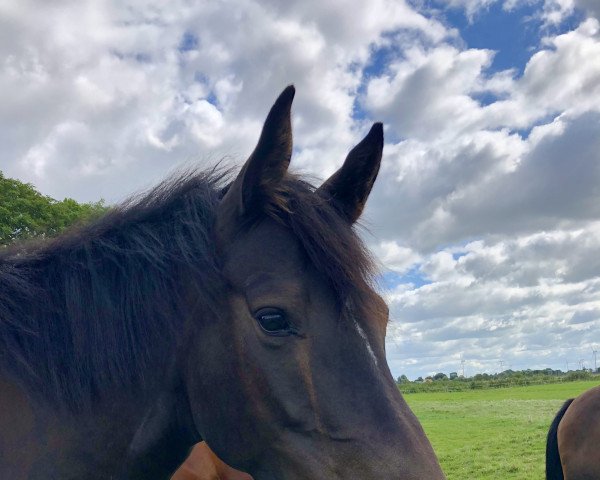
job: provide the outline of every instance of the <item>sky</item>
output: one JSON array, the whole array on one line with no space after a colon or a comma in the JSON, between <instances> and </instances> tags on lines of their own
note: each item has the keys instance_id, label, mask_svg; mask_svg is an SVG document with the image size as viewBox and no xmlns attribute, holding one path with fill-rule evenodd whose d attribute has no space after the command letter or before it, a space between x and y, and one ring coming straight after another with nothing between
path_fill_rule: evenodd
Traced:
<instances>
[{"instance_id":1,"label":"sky","mask_svg":"<svg viewBox=\"0 0 600 480\"><path fill-rule=\"evenodd\" d=\"M293 168L320 181L333 172L374 121L384 121L386 142L380 175L363 216L362 234L381 266L380 287L391 308L386 350L393 375L413 378L440 372L461 372L462 359L466 375L504 369L593 367L592 351L600 345L600 0L323 0L94 1L0 2L0 169L7 176L30 182L50 197L114 203L161 180L176 169L188 165L212 166L221 159L239 166L252 149L269 106L286 84L295 83Z\"/></svg>"}]
</instances>

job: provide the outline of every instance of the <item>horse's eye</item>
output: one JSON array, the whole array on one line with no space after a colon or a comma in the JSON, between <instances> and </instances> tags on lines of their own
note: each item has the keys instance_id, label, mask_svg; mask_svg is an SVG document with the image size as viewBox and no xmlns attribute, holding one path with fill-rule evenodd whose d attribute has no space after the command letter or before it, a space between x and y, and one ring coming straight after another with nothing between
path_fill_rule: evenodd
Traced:
<instances>
[{"instance_id":1,"label":"horse's eye","mask_svg":"<svg viewBox=\"0 0 600 480\"><path fill-rule=\"evenodd\" d=\"M281 310L274 308L263 308L255 313L255 317L263 331L270 335L279 336L285 336L290 335L295 332L290 323L286 318L285 314Z\"/></svg>"}]
</instances>

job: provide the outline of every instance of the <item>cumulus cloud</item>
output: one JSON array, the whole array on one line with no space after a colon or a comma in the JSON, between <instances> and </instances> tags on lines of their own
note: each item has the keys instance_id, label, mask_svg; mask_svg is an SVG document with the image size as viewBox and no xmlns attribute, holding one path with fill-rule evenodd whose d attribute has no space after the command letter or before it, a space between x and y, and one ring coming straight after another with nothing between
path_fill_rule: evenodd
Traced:
<instances>
[{"instance_id":1,"label":"cumulus cloud","mask_svg":"<svg viewBox=\"0 0 600 480\"><path fill-rule=\"evenodd\" d=\"M430 139L450 131L454 135L462 130L470 128L480 113L480 105L471 95L486 90L486 80L481 73L491 62L493 52L486 50L470 49L462 51L450 45L444 44L430 49L416 46L406 50L404 59L390 65L388 73L370 81L367 88L366 107L375 115L386 120L393 126L396 134L403 137ZM455 120L449 125L446 120L451 116Z\"/></svg>"},{"instance_id":2,"label":"cumulus cloud","mask_svg":"<svg viewBox=\"0 0 600 480\"><path fill-rule=\"evenodd\" d=\"M561 23L577 9L581 10L586 14L597 19L600 19L600 5L594 0L545 0L543 6L542 17L546 22L547 24L556 25Z\"/></svg>"},{"instance_id":3,"label":"cumulus cloud","mask_svg":"<svg viewBox=\"0 0 600 480\"><path fill-rule=\"evenodd\" d=\"M493 103L484 109L485 125L491 127L527 128L548 116L561 112L580 113L600 110L600 21L590 18L581 23L577 29L545 40L546 47L533 55L527 64L523 76L514 83L514 89L506 100Z\"/></svg>"},{"instance_id":4,"label":"cumulus cloud","mask_svg":"<svg viewBox=\"0 0 600 480\"><path fill-rule=\"evenodd\" d=\"M472 22L483 12L495 4L501 4L503 9L509 11L526 6L538 5L539 9L536 16L540 18L546 26L555 26L560 24L577 10L578 10L589 16L600 19L600 4L595 0L439 0L440 3L448 8L458 8L463 9L468 19Z\"/></svg>"},{"instance_id":5,"label":"cumulus cloud","mask_svg":"<svg viewBox=\"0 0 600 480\"><path fill-rule=\"evenodd\" d=\"M390 240L392 241L386 241L374 246L375 253L380 261L383 267L394 271L397 273L406 273L410 268L421 260L421 256L413 250L407 247L399 245L396 241Z\"/></svg>"},{"instance_id":6,"label":"cumulus cloud","mask_svg":"<svg viewBox=\"0 0 600 480\"><path fill-rule=\"evenodd\" d=\"M494 52L480 49L462 49L453 44L411 45L382 74L369 80L364 103L370 112L387 120L394 144L388 147L381 180L374 192L370 223L377 226L376 236L385 239L378 251L384 263L391 266L409 277L387 292L394 323L388 349L394 371L430 373L460 369L460 358L468 358L472 370L498 371L500 360L517 368L554 366L562 368L575 357L587 358L596 339L600 266L595 260L600 244L600 189L600 103L600 41L598 20L589 17L571 31L543 38L520 75L515 71L495 71L490 68ZM483 6L472 3L473 11Z\"/></svg>"},{"instance_id":7,"label":"cumulus cloud","mask_svg":"<svg viewBox=\"0 0 600 480\"><path fill-rule=\"evenodd\" d=\"M541 140L523 157L514 170L488 177L479 183L473 183L462 189L453 191L429 219L416 226L413 241L427 246L429 234L435 232L436 243L459 241L463 238L494 234L511 234L549 229L561 224L580 225L600 217L600 192L597 187L600 181L600 137L600 114L588 114L568 123L561 135L550 135Z\"/></svg>"},{"instance_id":8,"label":"cumulus cloud","mask_svg":"<svg viewBox=\"0 0 600 480\"><path fill-rule=\"evenodd\" d=\"M88 200L100 193L111 201L161 178L176 165L208 156L210 162L226 154L242 160L255 142L266 110L277 93L288 83L296 83L299 92L294 114L299 154L296 165L325 175L334 169L363 126L352 121L354 97L360 84L361 68L368 60L371 47L383 41L385 33L401 29L413 30L436 42L447 34L441 23L425 17L401 1L381 0L374 2L355 2L352 9L341 11L326 2L227 2L218 5L175 2L149 5L145 2L106 3L88 2L54 2L42 8L28 2L1 6L0 55L4 59L0 75L3 109L0 115L0 139L5 146L0 158L5 173L31 181L47 193L60 197L67 195Z\"/></svg>"},{"instance_id":9,"label":"cumulus cloud","mask_svg":"<svg viewBox=\"0 0 600 480\"><path fill-rule=\"evenodd\" d=\"M476 241L459 250L435 252L422 262L420 271L433 282L416 289L399 287L390 291L388 297L395 326L389 344L397 371L410 369L415 362L421 365L422 372L458 370L461 356L469 360L471 368L485 368L489 371L497 371L500 360L517 368L544 368L550 359L557 369L577 357L586 358L597 340L596 332L600 324L600 264L595 260L600 244L600 225L595 223L587 229L569 231L564 230L533 234L495 242Z\"/></svg>"},{"instance_id":10,"label":"cumulus cloud","mask_svg":"<svg viewBox=\"0 0 600 480\"><path fill-rule=\"evenodd\" d=\"M266 111L277 94L288 82L298 86L293 118L295 133L294 167L321 179L333 171L374 120L384 120L387 141L381 172L363 219L372 233L366 237L380 260L392 314L387 354L394 373L415 375L459 369L461 354L472 370L496 370L499 358L517 367L560 366L589 348L599 325L600 256L600 190L600 30L597 2L590 0L542 0L533 3L540 26L538 42L524 68L497 70L494 49L470 48L440 10L432 12L398 0L357 1L345 10L329 0L193 3L177 0L168 4L141 2L102 3L87 1L78 2L56 1L41 5L26 1L0 3L0 142L0 168L4 173L32 183L53 197L73 196L79 200L117 200L164 177L174 167L191 162L212 165L222 158L239 164L254 145ZM520 8L525 0L453 0L437 6L464 9L474 27L491 6L500 2L506 11ZM586 11L575 28L559 27L577 11Z\"/></svg>"},{"instance_id":11,"label":"cumulus cloud","mask_svg":"<svg viewBox=\"0 0 600 480\"><path fill-rule=\"evenodd\" d=\"M470 133L485 129L526 129L562 112L581 113L592 110L600 110L600 21L589 18L574 30L545 40L545 47L531 57L522 76L515 79L513 70L487 73L495 52L489 50L475 49L460 50L456 47L444 44L429 48L414 45L406 50L402 59L390 65L386 73L369 81L365 103L370 112L389 121L397 136L430 140ZM478 94L490 94L500 99L483 106L477 99Z\"/></svg>"},{"instance_id":12,"label":"cumulus cloud","mask_svg":"<svg viewBox=\"0 0 600 480\"><path fill-rule=\"evenodd\" d=\"M440 46L425 52L419 50L417 61L411 53L388 73L370 81L365 102L375 114L388 119L392 133L409 138L388 148L383 177L374 194L379 208L372 212L379 234L387 238L402 236L404 247L425 251L465 239L486 235L505 235L551 228L564 223L576 225L599 217L600 199L596 186L599 182L600 78L600 45L597 20L588 19L574 30L547 41L554 49L545 49L533 55L520 78L502 80L508 97L482 106L473 99L473 93L487 88L485 82L497 80L498 75L487 76L484 71L490 55L477 49L468 56L454 47Z\"/></svg>"}]
</instances>

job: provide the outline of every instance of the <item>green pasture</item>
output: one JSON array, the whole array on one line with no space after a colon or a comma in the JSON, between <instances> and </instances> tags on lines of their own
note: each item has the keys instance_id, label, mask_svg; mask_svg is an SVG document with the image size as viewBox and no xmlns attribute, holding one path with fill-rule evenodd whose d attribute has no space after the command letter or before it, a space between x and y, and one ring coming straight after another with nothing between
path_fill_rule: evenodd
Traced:
<instances>
[{"instance_id":1,"label":"green pasture","mask_svg":"<svg viewBox=\"0 0 600 480\"><path fill-rule=\"evenodd\" d=\"M405 398L421 422L437 454L448 480L469 480L502 479L539 480L544 478L545 440L548 428L555 414L565 400L599 384L600 380L457 392L439 392L404 394Z\"/></svg>"}]
</instances>

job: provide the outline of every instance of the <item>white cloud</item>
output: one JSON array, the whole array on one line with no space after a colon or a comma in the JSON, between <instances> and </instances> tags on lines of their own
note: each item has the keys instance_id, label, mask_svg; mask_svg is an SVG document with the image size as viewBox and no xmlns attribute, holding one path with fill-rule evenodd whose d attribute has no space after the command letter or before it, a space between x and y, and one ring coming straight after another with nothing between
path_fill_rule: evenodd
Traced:
<instances>
[{"instance_id":1,"label":"white cloud","mask_svg":"<svg viewBox=\"0 0 600 480\"><path fill-rule=\"evenodd\" d=\"M484 72L490 54L480 50L459 51L455 47L441 46L426 51L419 48L408 52L405 59L392 66L389 73L370 81L365 102L375 114L387 119L393 135L410 138L387 149L381 182L377 186L373 198L379 209L372 211L372 223L381 226L377 233L387 239L402 237L401 245L423 251L485 235L504 235L550 228L563 223L578 224L598 217L600 201L595 185L600 181L600 141L597 133L600 129L600 42L597 20L588 19L575 30L548 40L550 48L534 54L528 63L521 78L502 81L508 98L481 107L472 97L477 91L486 90L489 79ZM532 129L528 138L523 139L519 129ZM557 117L548 123L542 121L549 115Z\"/></svg>"},{"instance_id":2,"label":"white cloud","mask_svg":"<svg viewBox=\"0 0 600 480\"><path fill-rule=\"evenodd\" d=\"M360 84L361 72L373 46L383 41L386 33L403 29L414 30L434 42L446 36L443 24L419 14L402 1L382 0L375 2L355 2L352 9L341 11L326 2L226 2L222 4L193 4L177 2L166 5L132 1L119 4L54 2L42 8L32 3L4 4L0 26L0 58L4 58L0 75L3 109L0 115L0 138L5 146L0 158L4 173L33 182L45 192L58 197L67 195L93 200L99 192L111 201L161 178L176 165L209 156L211 161L226 153L243 159L255 143L265 112L277 93L288 83L295 82L299 90L295 113L299 167L323 174L330 173L363 128L352 120L355 95Z\"/></svg>"},{"instance_id":3,"label":"white cloud","mask_svg":"<svg viewBox=\"0 0 600 480\"><path fill-rule=\"evenodd\" d=\"M386 71L369 82L365 104L372 113L387 120L392 138L402 139L388 148L381 179L374 192L370 223L377 225L376 236L411 254L398 272L417 271L425 282L403 283L387 294L395 321L388 347L394 372L420 374L459 369L461 354L469 358L470 367L497 371L499 359L518 368L543 367L565 368L565 361L588 356L600 319L597 300L600 286L600 264L594 260L600 245L600 192L597 187L600 182L600 40L597 20L588 18L574 30L543 40L543 48L531 57L521 77L510 71L488 74L493 52L459 48L443 44L410 46ZM483 92L498 97L485 105L476 101Z\"/></svg>"},{"instance_id":4,"label":"white cloud","mask_svg":"<svg viewBox=\"0 0 600 480\"><path fill-rule=\"evenodd\" d=\"M544 0L544 4L542 13L542 17L547 24L552 25L558 25L563 22L566 18L573 14L576 9L579 9L589 16L600 20L600 4L595 0Z\"/></svg>"},{"instance_id":5,"label":"white cloud","mask_svg":"<svg viewBox=\"0 0 600 480\"><path fill-rule=\"evenodd\" d=\"M469 357L470 368L495 369L499 357L525 367L542 365L589 347L599 324L600 265L598 261L600 205L600 32L596 0L550 0L534 3L547 26L522 75L515 70L493 71L494 50L462 46L457 30L443 24L443 12L419 12L401 0L357 1L348 9L328 1L227 1L219 3L77 2L5 2L0 5L0 128L0 168L7 174L34 183L45 193L60 198L69 195L81 200L116 199L161 179L171 168L186 162L213 164L224 155L240 162L252 148L269 105L283 86L294 81L298 88L294 107L295 167L321 178L332 172L368 127L371 118L385 121L387 143L381 173L368 205L366 222L374 236L369 237L386 273L409 276L388 294L396 322L391 325L389 359L396 374L457 370L461 353ZM576 8L586 9L590 17L572 30L556 36L549 24L563 21ZM465 9L474 25L494 0L452 0L448 5ZM522 0L502 2L504 9L517 8Z\"/></svg>"},{"instance_id":6,"label":"white cloud","mask_svg":"<svg viewBox=\"0 0 600 480\"><path fill-rule=\"evenodd\" d=\"M388 149L382 168L381 178L374 190L371 201L378 208L369 210L370 223L377 226L373 233L380 237L401 239L401 243L418 251L427 251L442 245L482 233L481 229L477 230L477 220L489 214L482 210L480 217L457 218L450 206L461 205L479 194L484 195L488 184L510 176L528 147L518 135L502 131L495 132L481 131L468 136L462 136L451 142L444 140L437 142L404 141ZM472 208L477 208L481 200L477 198Z\"/></svg>"},{"instance_id":7,"label":"white cloud","mask_svg":"<svg viewBox=\"0 0 600 480\"><path fill-rule=\"evenodd\" d=\"M446 7L463 9L470 22L476 21L477 15L481 14L495 4L501 3L504 10L511 11L524 6L538 5L539 9L537 16L543 21L546 26L557 26L574 13L576 9L580 10L589 16L600 19L600 4L595 0L438 0Z\"/></svg>"},{"instance_id":8,"label":"white cloud","mask_svg":"<svg viewBox=\"0 0 600 480\"><path fill-rule=\"evenodd\" d=\"M441 3L450 8L463 8L468 19L472 22L474 21L477 14L484 10L488 9L494 4L499 2L501 0L440 0L440 4ZM512 4L511 0L505 0L504 4Z\"/></svg>"},{"instance_id":9,"label":"white cloud","mask_svg":"<svg viewBox=\"0 0 600 480\"><path fill-rule=\"evenodd\" d=\"M600 178L600 139L597 134L600 129L600 114L588 114L568 123L563 134L559 136L548 136L523 156L515 169L454 190L439 204L431 217L416 225L412 236L415 242L424 246L431 245L430 234L435 233L435 245L458 242L463 238L486 235L504 235L548 229L558 225L581 225L600 216L600 193L597 188Z\"/></svg>"},{"instance_id":10,"label":"white cloud","mask_svg":"<svg viewBox=\"0 0 600 480\"><path fill-rule=\"evenodd\" d=\"M397 327L392 329L393 337L388 340L389 348L396 353L390 356L396 370L413 372L412 364L418 364L422 373L457 370L461 354L471 362L471 366L497 372L499 359L518 368L555 366L564 368L564 362L585 355L597 339L595 333L600 325L600 263L595 260L600 244L600 224L596 223L586 229L575 231L556 231L516 237L510 240L493 243L478 241L465 246L460 257L456 258L448 251L433 253L420 269L433 283L417 288L399 287L388 294L392 317ZM539 352L553 353L550 360Z\"/></svg>"},{"instance_id":11,"label":"white cloud","mask_svg":"<svg viewBox=\"0 0 600 480\"><path fill-rule=\"evenodd\" d=\"M561 112L580 113L600 110L600 25L598 20L590 18L582 23L577 29L555 37L551 37L546 40L546 48L534 54L529 61L522 77L514 83L512 94L506 100L494 103L484 109L484 122L487 127L496 127L527 128L550 115L555 115Z\"/></svg>"},{"instance_id":12,"label":"white cloud","mask_svg":"<svg viewBox=\"0 0 600 480\"><path fill-rule=\"evenodd\" d=\"M421 258L414 250L400 245L394 241L384 241L379 244L374 246L374 252L384 269L385 268L390 269L397 273L405 273L415 264L419 262Z\"/></svg>"},{"instance_id":13,"label":"white cloud","mask_svg":"<svg viewBox=\"0 0 600 480\"><path fill-rule=\"evenodd\" d=\"M600 20L600 3L597 2L597 0L576 0L576 5L585 11L591 16L595 17L596 19Z\"/></svg>"},{"instance_id":14,"label":"white cloud","mask_svg":"<svg viewBox=\"0 0 600 480\"><path fill-rule=\"evenodd\" d=\"M477 93L486 91L487 80L481 73L490 65L493 55L492 51L472 49L461 51L455 47L443 44L431 49L415 46L405 50L405 58L391 65L387 73L370 81L367 88L366 107L375 115L389 121L398 136L429 140L450 133L454 136L462 131L471 130L481 115L480 104L471 96ZM499 85L498 76L493 76L494 86ZM448 123L448 118L453 118L452 122Z\"/></svg>"},{"instance_id":15,"label":"white cloud","mask_svg":"<svg viewBox=\"0 0 600 480\"><path fill-rule=\"evenodd\" d=\"M460 50L453 46L443 44L430 48L413 46L404 50L404 58L390 65L388 71L368 83L365 105L373 114L386 120L391 124L394 133L400 137L418 138L430 141L449 136L451 140L458 135L469 134L484 129L527 129L561 112L578 113L600 110L600 25L598 20L589 18L573 31L546 39L545 48L532 55L521 78L513 78L514 72L507 71L490 74L486 72L495 54L488 50L474 49ZM488 105L482 105L477 99L478 95L487 93L501 98Z\"/></svg>"}]
</instances>

